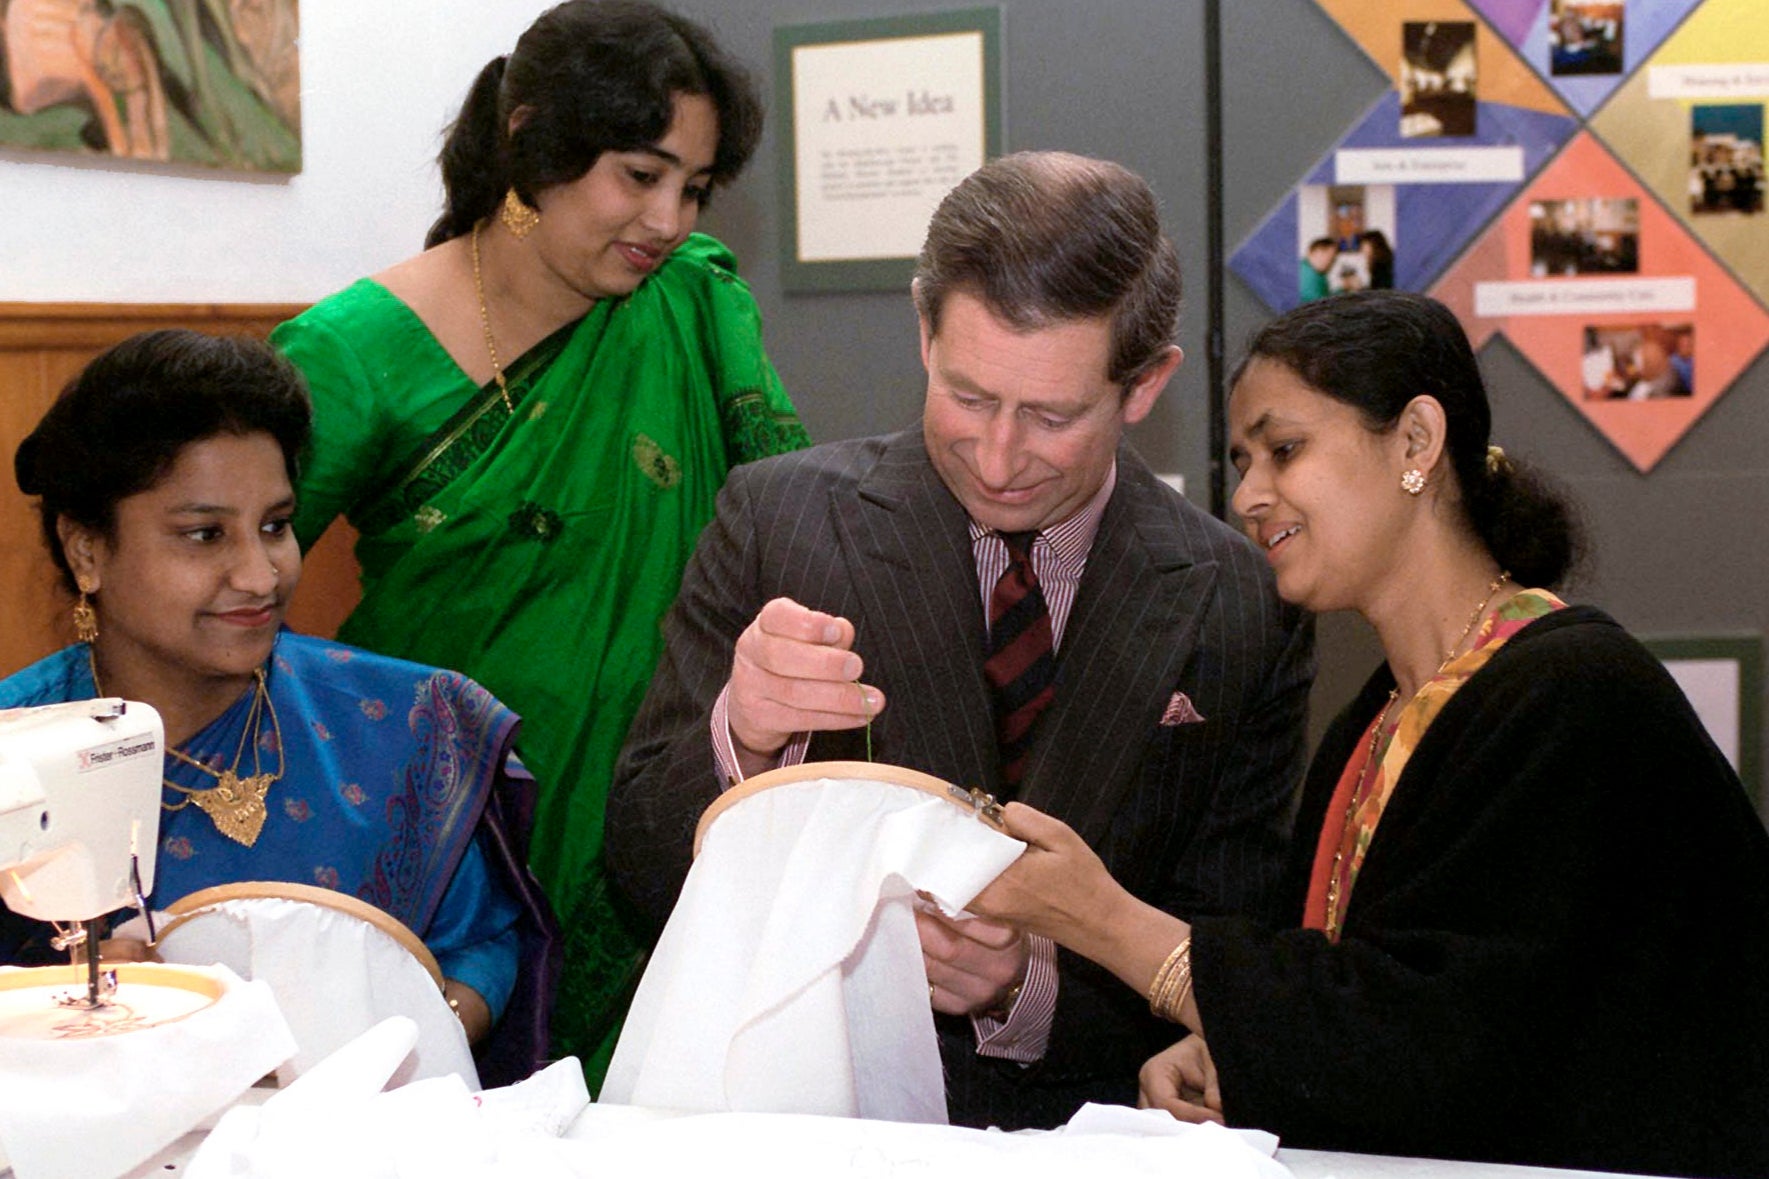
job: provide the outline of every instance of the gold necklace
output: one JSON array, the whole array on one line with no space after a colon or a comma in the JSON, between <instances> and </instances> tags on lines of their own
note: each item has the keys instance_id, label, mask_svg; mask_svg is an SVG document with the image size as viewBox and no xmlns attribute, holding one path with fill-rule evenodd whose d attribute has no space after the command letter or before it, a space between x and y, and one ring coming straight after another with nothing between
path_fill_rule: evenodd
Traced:
<instances>
[{"instance_id":1,"label":"gold necklace","mask_svg":"<svg viewBox=\"0 0 1769 1179\"><path fill-rule=\"evenodd\" d=\"M1350 828L1363 795L1364 788L1372 766L1377 760L1378 749L1389 713L1398 698L1398 686L1391 690L1372 730L1368 751L1342 820L1341 834L1328 882L1326 932L1330 940L1335 940L1340 927L1341 869L1345 854L1345 832ZM1484 615L1493 597L1511 579L1508 571L1502 570L1490 586L1461 631L1449 647L1432 679L1440 677L1455 658L1458 649Z\"/></svg>"},{"instance_id":2,"label":"gold necklace","mask_svg":"<svg viewBox=\"0 0 1769 1179\"><path fill-rule=\"evenodd\" d=\"M1326 905L1325 931L1330 941L1336 941L1340 923L1341 869L1345 853L1344 842L1345 832L1352 822L1372 764L1376 761L1377 749L1387 717L1398 697L1398 686L1390 691L1386 701L1374 724L1365 761L1360 771L1343 816L1340 835L1329 878Z\"/></svg>"},{"instance_id":3,"label":"gold necklace","mask_svg":"<svg viewBox=\"0 0 1769 1179\"><path fill-rule=\"evenodd\" d=\"M217 786L199 789L183 787L163 777L163 784L187 797L175 804L161 803L163 811L177 812L194 803L209 816L219 833L249 848L255 844L267 817L266 797L271 786L283 776L286 765L278 716L268 694L265 671L255 668L253 698L232 766L221 772L169 745L166 754L217 779ZM263 717L268 711L278 749L278 767L275 773L263 773L259 758ZM238 773L249 742L254 756L253 774L243 778ZM104 693L98 677L94 654L89 646L88 657L95 690L101 698Z\"/></svg>"},{"instance_id":4,"label":"gold necklace","mask_svg":"<svg viewBox=\"0 0 1769 1179\"><path fill-rule=\"evenodd\" d=\"M482 278L479 243L480 224L476 222L471 233L471 254L475 290L484 339L496 384L508 412L513 416L514 409L500 361L489 318L489 313Z\"/></svg>"},{"instance_id":5,"label":"gold necklace","mask_svg":"<svg viewBox=\"0 0 1769 1179\"><path fill-rule=\"evenodd\" d=\"M245 846L252 847L263 828L267 815L266 797L272 784L281 778L286 767L279 720L269 696L263 669L254 671L255 683L254 695L232 766L221 772L171 746L167 752L176 759L216 778L217 786L194 790L163 779L165 785L187 796L176 805L161 803L164 810L174 813L193 803L206 813L221 834ZM263 715L269 713L278 751L278 767L275 773L264 773L260 762ZM254 773L243 778L238 773L248 744L253 748Z\"/></svg>"},{"instance_id":6,"label":"gold necklace","mask_svg":"<svg viewBox=\"0 0 1769 1179\"><path fill-rule=\"evenodd\" d=\"M1485 594L1460 633L1447 650L1443 659L1432 679L1439 678L1455 657L1458 649L1484 615L1490 603L1500 588L1511 580L1508 571L1501 570L1495 580L1489 584Z\"/></svg>"}]
</instances>

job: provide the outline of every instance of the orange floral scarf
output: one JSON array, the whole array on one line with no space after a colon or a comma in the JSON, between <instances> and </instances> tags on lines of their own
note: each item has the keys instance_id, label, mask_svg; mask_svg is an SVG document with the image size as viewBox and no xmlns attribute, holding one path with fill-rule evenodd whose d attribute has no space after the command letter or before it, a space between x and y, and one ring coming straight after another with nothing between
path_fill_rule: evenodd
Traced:
<instances>
[{"instance_id":1,"label":"orange floral scarf","mask_svg":"<svg viewBox=\"0 0 1769 1179\"><path fill-rule=\"evenodd\" d=\"M1339 779L1320 832L1302 926L1325 931L1330 941L1338 941L1351 893L1389 799L1418 743L1449 700L1513 635L1538 618L1566 605L1547 589L1525 589L1514 596L1483 621L1471 649L1447 663L1391 718L1392 704L1371 721L1358 742Z\"/></svg>"}]
</instances>

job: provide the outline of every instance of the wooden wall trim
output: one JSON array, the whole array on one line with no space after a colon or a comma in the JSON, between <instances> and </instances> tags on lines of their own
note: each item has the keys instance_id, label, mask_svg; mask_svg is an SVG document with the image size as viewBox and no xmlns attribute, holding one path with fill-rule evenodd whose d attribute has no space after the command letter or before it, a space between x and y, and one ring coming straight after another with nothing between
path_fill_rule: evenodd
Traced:
<instances>
[{"instance_id":1,"label":"wooden wall trim","mask_svg":"<svg viewBox=\"0 0 1769 1179\"><path fill-rule=\"evenodd\" d=\"M139 332L178 326L215 334L263 337L279 324L306 309L306 304L25 303L0 301L0 603L0 677L10 673L71 640L67 596L43 546L35 503L21 494L11 476L12 458L19 442L34 426L67 381L99 352ZM354 534L341 520L306 556L302 581L288 617L295 629L330 635L357 600Z\"/></svg>"},{"instance_id":2,"label":"wooden wall trim","mask_svg":"<svg viewBox=\"0 0 1769 1179\"><path fill-rule=\"evenodd\" d=\"M170 327L188 327L217 333L240 332L262 336L276 325L306 309L306 303L231 304L209 303L188 304L75 302L53 303L0 302L0 350L33 351L49 348L101 348L138 332Z\"/></svg>"}]
</instances>

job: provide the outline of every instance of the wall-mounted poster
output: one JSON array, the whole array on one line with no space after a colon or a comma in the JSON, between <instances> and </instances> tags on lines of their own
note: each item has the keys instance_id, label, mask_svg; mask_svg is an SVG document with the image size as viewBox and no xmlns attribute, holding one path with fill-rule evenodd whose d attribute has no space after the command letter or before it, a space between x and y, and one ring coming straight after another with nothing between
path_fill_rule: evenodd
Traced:
<instances>
[{"instance_id":1,"label":"wall-mounted poster","mask_svg":"<svg viewBox=\"0 0 1769 1179\"><path fill-rule=\"evenodd\" d=\"M1769 334L1769 317L1749 292L1692 237L1677 215L1615 160L1589 132L1581 132L1512 202L1430 291L1459 314L1477 348L1500 331L1638 471L1650 471L1719 398L1756 356Z\"/></svg>"},{"instance_id":2,"label":"wall-mounted poster","mask_svg":"<svg viewBox=\"0 0 1769 1179\"><path fill-rule=\"evenodd\" d=\"M1230 257L1230 268L1275 311L1292 308L1320 291L1305 269L1311 256L1326 265L1328 292L1370 285L1423 290L1577 129L1577 120L1553 91L1466 0L1316 0L1390 79L1392 86L1303 177L1295 195L1275 208ZM1365 236L1356 243L1324 218L1337 216L1341 193L1361 190ZM1317 240L1332 235L1340 248L1331 258Z\"/></svg>"},{"instance_id":3,"label":"wall-mounted poster","mask_svg":"<svg viewBox=\"0 0 1769 1179\"><path fill-rule=\"evenodd\" d=\"M1230 267L1275 311L1350 288L1387 285L1428 292L1457 311L1477 349L1501 332L1640 473L1650 472L1720 398L1769 341L1769 234L1765 234L1764 137L1769 95L1769 26L1752 0L1315 0L1390 77L1393 85L1231 256Z\"/></svg>"},{"instance_id":4,"label":"wall-mounted poster","mask_svg":"<svg viewBox=\"0 0 1769 1179\"><path fill-rule=\"evenodd\" d=\"M297 0L116 0L103 4L62 0L6 0L0 3L0 148L81 153L85 155L291 173L301 168Z\"/></svg>"},{"instance_id":5,"label":"wall-mounted poster","mask_svg":"<svg viewBox=\"0 0 1769 1179\"><path fill-rule=\"evenodd\" d=\"M890 289L907 286L932 212L952 186L1001 150L1000 11L994 8L780 28L776 30L777 110L784 115L786 149L782 174L782 280L788 291Z\"/></svg>"}]
</instances>

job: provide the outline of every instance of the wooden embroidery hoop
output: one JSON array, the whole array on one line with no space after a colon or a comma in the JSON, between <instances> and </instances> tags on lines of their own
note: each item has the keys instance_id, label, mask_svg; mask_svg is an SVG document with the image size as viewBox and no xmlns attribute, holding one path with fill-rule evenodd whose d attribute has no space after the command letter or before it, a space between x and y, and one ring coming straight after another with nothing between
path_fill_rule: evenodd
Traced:
<instances>
[{"instance_id":1,"label":"wooden embroidery hoop","mask_svg":"<svg viewBox=\"0 0 1769 1179\"><path fill-rule=\"evenodd\" d=\"M119 988L127 986L146 992L161 991L183 992L198 997L193 1007L188 1000L176 1005L187 1008L178 1014L153 1018L145 1027L159 1027L178 1022L218 1002L225 990L219 980L199 972L174 965L132 962L104 962L102 968L116 973ZM70 991L85 994L86 968L69 965L53 965L0 972L0 992L67 987ZM71 1019L83 1009L76 1007L48 1008Z\"/></svg>"},{"instance_id":2,"label":"wooden embroidery hoop","mask_svg":"<svg viewBox=\"0 0 1769 1179\"><path fill-rule=\"evenodd\" d=\"M386 934L412 954L431 977L440 992L444 984L442 972L433 954L410 928L383 910L356 897L323 887L292 882L268 881L247 881L222 884L199 890L177 900L165 910L171 917L158 929L156 942L199 914L233 900L280 899L309 903L340 912L366 922Z\"/></svg>"},{"instance_id":3,"label":"wooden embroidery hoop","mask_svg":"<svg viewBox=\"0 0 1769 1179\"><path fill-rule=\"evenodd\" d=\"M751 777L725 791L706 808L698 821L693 842L693 855L698 857L706 833L717 818L736 803L773 787L823 779L874 781L909 787L941 798L970 811L999 830L1003 830L1002 807L993 797L977 788L963 788L921 771L889 764L858 761L821 761L780 767Z\"/></svg>"}]
</instances>

